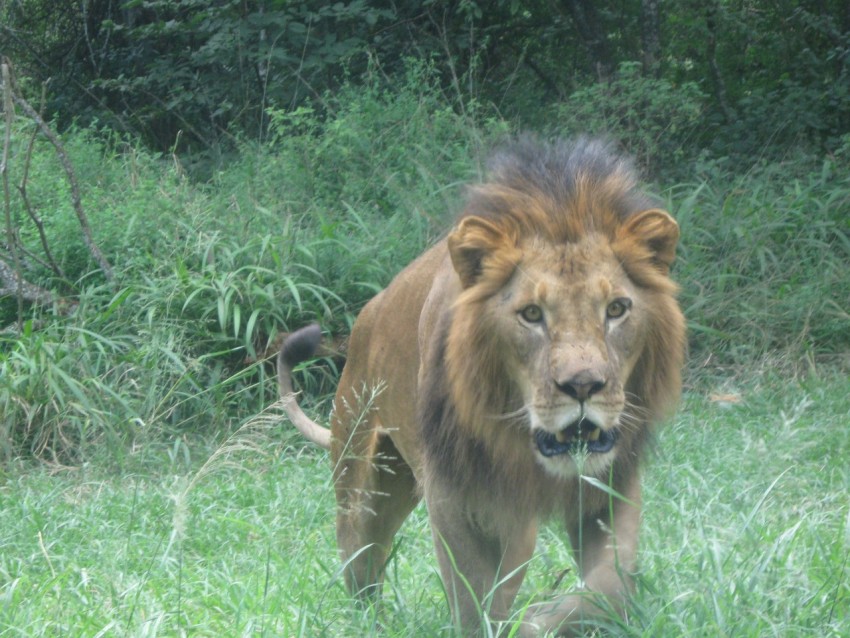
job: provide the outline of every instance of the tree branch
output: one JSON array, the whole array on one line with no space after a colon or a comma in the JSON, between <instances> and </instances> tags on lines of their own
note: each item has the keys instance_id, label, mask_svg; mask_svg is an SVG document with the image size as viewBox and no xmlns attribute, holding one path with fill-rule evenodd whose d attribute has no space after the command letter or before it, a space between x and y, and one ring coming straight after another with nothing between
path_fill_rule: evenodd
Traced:
<instances>
[{"instance_id":1,"label":"tree branch","mask_svg":"<svg viewBox=\"0 0 850 638\"><path fill-rule=\"evenodd\" d=\"M108 281L112 282L114 278L112 267L93 239L89 223L82 205L79 187L74 170L68 158L64 147L58 137L24 98L13 93L10 82L5 76L3 82L4 92L11 95L11 99L35 122L41 132L52 144L63 167L70 186L72 204L82 230L84 242L101 269Z\"/></svg>"},{"instance_id":2,"label":"tree branch","mask_svg":"<svg viewBox=\"0 0 850 638\"><path fill-rule=\"evenodd\" d=\"M0 66L0 77L3 83L3 99L5 118L6 122L2 158L0 165L0 175L2 175L6 232L14 266L12 270L4 263L11 277L10 281L17 281L17 286L9 286L9 295L13 294L17 296L17 321L19 332L23 328L23 279L21 275L21 268L20 259L15 248L16 240L13 230L8 171L9 151L11 144L11 133L14 116L14 109L9 66L5 61ZM8 278L4 275L3 280Z\"/></svg>"},{"instance_id":3,"label":"tree branch","mask_svg":"<svg viewBox=\"0 0 850 638\"><path fill-rule=\"evenodd\" d=\"M562 0L553 4L562 15L567 15L571 17L578 33L589 53L599 80L606 80L611 76L614 66L611 54L601 19L594 3L590 0Z\"/></svg>"},{"instance_id":4,"label":"tree branch","mask_svg":"<svg viewBox=\"0 0 850 638\"><path fill-rule=\"evenodd\" d=\"M38 133L38 126L36 126L30 138L26 151L25 159L23 167L23 174L17 187L23 201L25 209L38 230L39 237L47 260L46 264L40 260L37 261L50 268L57 276L63 279L67 279L65 274L55 260L50 249L44 229L43 222L31 205L27 191L27 184L32 154L37 133ZM42 88L42 103L41 108L43 109L45 101L46 87L46 82Z\"/></svg>"},{"instance_id":5,"label":"tree branch","mask_svg":"<svg viewBox=\"0 0 850 638\"><path fill-rule=\"evenodd\" d=\"M659 0L641 0L641 36L643 61L642 59L643 72L645 76L660 79L660 63L661 57Z\"/></svg>"},{"instance_id":6,"label":"tree branch","mask_svg":"<svg viewBox=\"0 0 850 638\"><path fill-rule=\"evenodd\" d=\"M51 304L59 299L50 291L24 280L16 269L9 265L4 259L0 258L0 297L5 296L17 295L19 300L45 304Z\"/></svg>"},{"instance_id":7,"label":"tree branch","mask_svg":"<svg viewBox=\"0 0 850 638\"><path fill-rule=\"evenodd\" d=\"M717 3L711 2L706 5L706 24L708 32L707 48L706 55L712 81L715 91L715 97L722 113L726 123L729 124L735 120L735 113L728 103L726 85L718 64L716 55L717 41L717 28L716 16L719 9Z\"/></svg>"}]
</instances>

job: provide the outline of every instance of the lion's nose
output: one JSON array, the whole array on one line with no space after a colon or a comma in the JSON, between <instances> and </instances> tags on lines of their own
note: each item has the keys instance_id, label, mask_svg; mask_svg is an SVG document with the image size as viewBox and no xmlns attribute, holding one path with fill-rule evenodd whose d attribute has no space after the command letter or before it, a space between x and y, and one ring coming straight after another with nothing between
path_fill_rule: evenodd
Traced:
<instances>
[{"instance_id":1,"label":"lion's nose","mask_svg":"<svg viewBox=\"0 0 850 638\"><path fill-rule=\"evenodd\" d=\"M555 382L558 389L574 399L581 401L585 401L602 390L606 387L607 381L602 375L595 371L591 370L583 370L578 373L569 379L561 382Z\"/></svg>"}]
</instances>

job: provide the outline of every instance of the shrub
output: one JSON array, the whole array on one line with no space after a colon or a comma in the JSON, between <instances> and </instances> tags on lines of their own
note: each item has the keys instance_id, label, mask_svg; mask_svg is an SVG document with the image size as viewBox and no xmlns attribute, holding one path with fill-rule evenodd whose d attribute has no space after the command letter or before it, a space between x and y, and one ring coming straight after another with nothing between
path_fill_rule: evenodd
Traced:
<instances>
[{"instance_id":1,"label":"shrub","mask_svg":"<svg viewBox=\"0 0 850 638\"><path fill-rule=\"evenodd\" d=\"M337 94L324 96L322 109L271 110L271 144L244 144L238 161L215 179L215 189L229 194L237 216L232 211L221 216L235 222L226 232L246 239L267 235L275 223L291 232L289 250L299 252L305 264L298 277L308 277L311 269L318 285L329 285L343 301L347 312L356 311L447 226L461 205L460 185L478 178L482 153L508 128L501 120L486 117L484 109L475 104L455 105L440 92L435 70L428 65L411 61L404 81L391 87L378 75L365 87L347 86ZM319 315L341 328L348 328L341 313L323 310ZM302 321L314 318L309 311L302 313Z\"/></svg>"},{"instance_id":2,"label":"shrub","mask_svg":"<svg viewBox=\"0 0 850 638\"><path fill-rule=\"evenodd\" d=\"M611 81L592 84L576 91L553 109L554 131L559 133L603 135L619 141L648 173L671 172L688 157L687 147L697 129L704 107L705 97L697 85L691 82L676 85L666 79L657 79L643 75L640 63L626 62L621 65Z\"/></svg>"},{"instance_id":3,"label":"shrub","mask_svg":"<svg viewBox=\"0 0 850 638\"><path fill-rule=\"evenodd\" d=\"M668 194L683 234L677 276L683 284L683 305L691 326L692 351L696 360L714 359L718 363L746 363L772 352L783 352L798 360L801 355L846 351L850 345L849 280L846 273L850 259L850 231L846 222L850 196L850 178L831 161L824 161L821 170L794 177L794 167L774 165L756 167L749 173L740 177L715 167L709 169L704 182L675 187Z\"/></svg>"},{"instance_id":4,"label":"shrub","mask_svg":"<svg viewBox=\"0 0 850 638\"><path fill-rule=\"evenodd\" d=\"M475 174L479 148L505 128L497 121L484 121L473 104L455 110L438 91L431 67L412 64L406 81L391 91L379 75L367 88L347 87L336 96L326 96L323 116L308 108L272 111L274 140L266 144L242 143L240 157L207 185L188 181L178 159L147 153L113 136L72 129L64 140L77 171L96 239L115 267L114 289L98 275L79 238L64 189L56 188L57 165L47 146L39 144L34 150L30 176L30 202L44 214L47 235L68 275L62 282L37 269L26 273L54 291L76 309L66 317L49 308L31 307L24 333L0 338L0 400L4 406L0 430L4 457L33 454L77 463L105 449L128 449L126 444L155 441L187 432L226 432L234 418L261 410L276 398L262 356L277 331L293 329L318 318L327 329L346 335L358 309L440 231L459 204L455 180ZM24 224L21 235L30 252L39 251L38 235ZM20 200L14 200L14 218L25 219Z\"/></svg>"}]
</instances>

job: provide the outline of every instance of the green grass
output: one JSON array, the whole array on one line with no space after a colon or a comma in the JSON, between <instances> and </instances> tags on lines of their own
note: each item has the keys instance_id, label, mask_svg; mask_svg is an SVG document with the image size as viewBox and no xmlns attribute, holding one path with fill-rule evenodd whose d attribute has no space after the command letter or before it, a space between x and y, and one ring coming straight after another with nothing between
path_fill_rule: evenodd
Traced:
<instances>
[{"instance_id":1,"label":"green grass","mask_svg":"<svg viewBox=\"0 0 850 638\"><path fill-rule=\"evenodd\" d=\"M22 266L26 280L50 290L62 303L25 306L22 318L14 295L0 296L0 463L29 455L75 465L94 460L104 448L121 455L122 447L147 444L189 432L230 432L234 422L263 408L275 399L265 365L251 365L281 330L291 330L318 319L327 329L346 335L359 308L444 229L458 208L460 184L477 179L482 150L508 126L500 120L484 121L472 106L456 111L437 87L435 69L413 63L406 83L389 91L379 80L367 87L346 87L324 100L322 109L272 110L272 140L264 145L243 141L227 166L203 184L189 180L179 158L154 155L133 142L89 130L72 129L63 134L68 155L75 168L94 235L115 270L115 283L106 282L87 253L53 147L38 139L28 164L29 125L21 118L12 126L11 185L27 177L28 201L12 189L7 211L27 251ZM28 209L39 213L61 277L41 263L44 250Z\"/></svg>"},{"instance_id":2,"label":"green grass","mask_svg":"<svg viewBox=\"0 0 850 638\"><path fill-rule=\"evenodd\" d=\"M850 382L841 374L827 384L814 379L803 384L783 384L776 378L770 385L745 389L740 404L713 404L700 397L690 397L676 423L661 436L661 456L650 466L642 560L647 588L654 591L652 615L642 610L651 630L644 635L763 636L844 636L850 628L850 564L850 510L848 501L850 440L847 425L847 394Z\"/></svg>"},{"instance_id":3,"label":"green grass","mask_svg":"<svg viewBox=\"0 0 850 638\"><path fill-rule=\"evenodd\" d=\"M795 166L756 166L741 176L712 168L703 182L673 186L667 193L671 209L681 228L681 245L673 274L683 287L682 306L690 325L694 359L699 363L710 357L718 364L745 364L782 351L791 359L816 358L848 350L850 281L847 275L850 263L850 178L844 168L828 160L820 166L797 176Z\"/></svg>"},{"instance_id":4,"label":"green grass","mask_svg":"<svg viewBox=\"0 0 850 638\"><path fill-rule=\"evenodd\" d=\"M462 184L479 180L486 148L512 127L484 105L445 96L428 64L411 63L405 81L343 87L317 108L271 109L271 139L266 144L238 141L239 153L206 183L192 182L184 168L193 158L156 156L132 141L90 130L70 129L62 134L96 238L116 270L116 282L106 283L82 241L60 166L49 143L36 141L28 174L29 203L41 218L61 276L41 265L42 245L21 198L12 188L8 213L31 257L24 260L25 276L62 299L57 304L26 305L20 331L16 299L0 297L0 636L155 635L362 636L446 635L449 619L423 510L417 510L400 533L381 612L356 609L343 589L334 543L332 489L327 457L303 444L284 424L271 431L262 411L277 399L271 365L255 361L276 334L318 319L331 332L344 336L363 303L448 226L462 204ZM850 250L848 153L742 168L716 157L679 166L689 181L660 189L683 232L675 273L691 335L691 374L702 379L686 398L681 415L660 437L658 454L648 464L640 589L628 625L611 628L616 636L835 636L850 634L847 555L850 549L846 355L850 348ZM520 603L544 599L571 561L564 537L554 528L545 528ZM21 117L13 123L10 185L22 179L30 127ZM311 374L305 387L310 409L326 411L335 373ZM652 142L640 154L664 154L659 130L624 130L626 143ZM740 392L742 402L723 404L705 398L712 392ZM802 370L809 380L782 383L775 375ZM845 372L823 373L825 361Z\"/></svg>"},{"instance_id":5,"label":"green grass","mask_svg":"<svg viewBox=\"0 0 850 638\"><path fill-rule=\"evenodd\" d=\"M390 85L379 77L363 85L346 85L313 107L270 109L270 139L265 143L237 141L238 151L205 183L192 182L184 168L194 158L157 155L113 134L74 128L62 133L96 240L113 266L116 281L106 282L89 255L71 207L64 175L51 145L38 138L27 165L30 125L20 117L11 126L10 184L27 177L27 202L13 187L8 202L8 214L26 249L22 265L26 279L50 291L59 301L47 305L25 304L21 318L15 295L0 296L0 462L33 456L74 465L104 459L121 467L123 450L197 433L227 433L239 421L275 400L270 366L251 365L280 332L318 320L328 332L345 336L362 305L449 226L463 203L463 184L480 181L487 152L512 127L486 105L443 94L433 66L411 62L403 80ZM847 152L828 157L733 168L721 158L705 158L678 166L689 181L660 189L683 232L673 276L682 284L681 304L690 324L692 367L721 376L769 356L786 361L790 370L850 352L850 215L850 173ZM629 145L649 143L639 155L665 154L662 127L640 129L635 119L620 136ZM41 263L46 255L29 209L39 214L60 275ZM579 117L563 130L576 131L591 124ZM661 99L656 124L670 119ZM632 91L650 90L631 76ZM312 397L326 394L329 384L322 382Z\"/></svg>"},{"instance_id":6,"label":"green grass","mask_svg":"<svg viewBox=\"0 0 850 638\"><path fill-rule=\"evenodd\" d=\"M334 542L332 489L327 455L304 446L287 428L259 418L216 447L188 438L160 451L159 463L148 461L149 471L114 476L94 467L65 468L21 465L3 476L0 503L0 635L169 636L374 636L451 635L447 608L437 572L424 510L420 507L402 529L390 568L382 612L358 609L344 592ZM850 431L847 427L847 377L833 375L798 383L759 378L737 388L740 403L720 403L706 398L716 388L700 387L688 393L678 417L660 434L657 452L647 464L639 588L627 626L612 626L613 635L656 637L661 636L846 636L850 630L850 507ZM544 529L519 602L546 597L563 569L573 567L563 535L553 525Z\"/></svg>"}]
</instances>

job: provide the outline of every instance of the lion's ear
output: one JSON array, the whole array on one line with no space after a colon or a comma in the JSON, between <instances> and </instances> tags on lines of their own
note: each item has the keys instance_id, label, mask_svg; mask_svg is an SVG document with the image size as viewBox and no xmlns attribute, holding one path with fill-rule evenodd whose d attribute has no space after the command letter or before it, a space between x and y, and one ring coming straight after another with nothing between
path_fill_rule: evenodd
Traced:
<instances>
[{"instance_id":1,"label":"lion's ear","mask_svg":"<svg viewBox=\"0 0 850 638\"><path fill-rule=\"evenodd\" d=\"M621 227L618 233L617 241L637 242L649 251L651 260L664 272L668 272L675 258L676 248L679 237L679 227L675 220L666 212L660 209L649 209L633 216Z\"/></svg>"},{"instance_id":2,"label":"lion's ear","mask_svg":"<svg viewBox=\"0 0 850 638\"><path fill-rule=\"evenodd\" d=\"M453 266L459 277L463 288L468 288L476 282L484 270L485 261L501 252L504 257L512 256L516 248L516 243L512 238L511 234L490 221L478 216L472 216L462 219L459 225L448 235L448 246ZM499 265L490 260L487 265ZM515 262L510 265L512 271Z\"/></svg>"}]
</instances>

